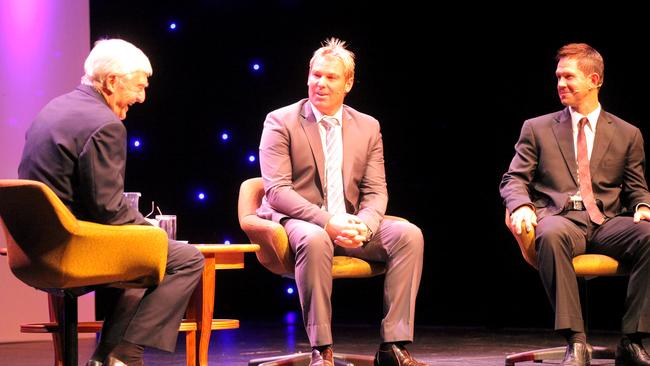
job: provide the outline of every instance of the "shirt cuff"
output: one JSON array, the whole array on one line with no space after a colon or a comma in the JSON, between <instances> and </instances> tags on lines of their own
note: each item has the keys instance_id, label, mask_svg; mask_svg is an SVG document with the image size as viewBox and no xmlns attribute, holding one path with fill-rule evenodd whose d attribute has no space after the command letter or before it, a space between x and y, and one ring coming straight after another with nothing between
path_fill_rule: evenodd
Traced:
<instances>
[{"instance_id":1,"label":"shirt cuff","mask_svg":"<svg viewBox=\"0 0 650 366\"><path fill-rule=\"evenodd\" d=\"M643 203L638 203L635 207L635 213L637 212L639 207L642 206L644 206L650 208L650 204L645 203L641 202Z\"/></svg>"}]
</instances>

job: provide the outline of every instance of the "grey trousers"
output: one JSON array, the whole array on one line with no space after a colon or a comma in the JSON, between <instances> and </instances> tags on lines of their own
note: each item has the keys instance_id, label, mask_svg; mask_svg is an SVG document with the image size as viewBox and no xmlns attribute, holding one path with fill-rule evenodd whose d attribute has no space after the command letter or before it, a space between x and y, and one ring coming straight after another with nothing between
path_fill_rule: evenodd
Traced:
<instances>
[{"instance_id":1,"label":"grey trousers","mask_svg":"<svg viewBox=\"0 0 650 366\"><path fill-rule=\"evenodd\" d=\"M402 341L413 341L415 305L422 269L424 242L421 230L411 223L385 219L371 241L361 248L345 248L334 245L322 227L296 219L289 219L284 223L295 258L295 277L301 304L304 324L312 347L333 344L331 325L332 262L334 254L356 257L366 260L386 263L387 271L385 276L383 301L384 307L384 316L381 326L381 337L383 342Z\"/></svg>"},{"instance_id":2,"label":"grey trousers","mask_svg":"<svg viewBox=\"0 0 650 366\"><path fill-rule=\"evenodd\" d=\"M102 329L100 346L110 348L123 340L146 347L151 347L170 352L175 350L180 323L182 319L191 295L199 280L203 269L204 256L195 248L191 245L170 240L165 276L162 282L157 286L145 289L129 289L123 290L107 316Z\"/></svg>"}]
</instances>

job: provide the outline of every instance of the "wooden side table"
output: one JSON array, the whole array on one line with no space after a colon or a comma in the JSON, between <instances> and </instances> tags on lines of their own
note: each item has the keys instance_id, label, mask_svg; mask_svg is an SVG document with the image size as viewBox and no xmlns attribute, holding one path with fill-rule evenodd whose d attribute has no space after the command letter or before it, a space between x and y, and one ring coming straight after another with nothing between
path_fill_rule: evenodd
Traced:
<instances>
[{"instance_id":1,"label":"wooden side table","mask_svg":"<svg viewBox=\"0 0 650 366\"><path fill-rule=\"evenodd\" d=\"M205 259L205 263L202 277L190 299L183 324L190 325L185 329L180 329L186 332L187 366L208 366L208 359L209 343L212 330L227 329L234 329L239 327L239 321L234 319L213 319L215 288L215 270L232 269L244 269L244 253L257 251L261 248L256 244L191 244L201 251ZM192 327L193 323L197 326Z\"/></svg>"}]
</instances>

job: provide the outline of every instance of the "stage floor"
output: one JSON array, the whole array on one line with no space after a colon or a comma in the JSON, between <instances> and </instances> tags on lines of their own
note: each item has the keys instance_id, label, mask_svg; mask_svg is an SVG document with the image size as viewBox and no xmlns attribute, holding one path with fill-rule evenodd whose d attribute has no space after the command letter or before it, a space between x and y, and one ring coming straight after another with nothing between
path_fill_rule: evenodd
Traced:
<instances>
[{"instance_id":1,"label":"stage floor","mask_svg":"<svg viewBox=\"0 0 650 366\"><path fill-rule=\"evenodd\" d=\"M550 330L533 330L511 329L490 330L479 328L425 327L416 327L416 341L407 348L419 360L430 365L459 366L475 365L482 366L502 365L507 354L539 348L553 347L562 345L562 340ZM275 322L263 321L241 321L241 328L234 330L214 331L210 344L209 365L232 366L245 366L250 359L276 356L293 352L305 352L310 350L300 319L294 312L283 318ZM374 355L379 341L378 325L334 325L334 352ZM51 342L0 343L0 364L16 366L49 366L53 364ZM172 354L148 349L144 359L147 366L179 366L185 364L184 338L181 332L176 353ZM607 332L591 332L590 342L595 345L615 347L618 338L618 334ZM94 341L90 339L81 339L79 349L79 365L83 366L94 348ZM593 365L613 365L613 360L594 360ZM538 363L528 362L517 365L539 365Z\"/></svg>"}]
</instances>

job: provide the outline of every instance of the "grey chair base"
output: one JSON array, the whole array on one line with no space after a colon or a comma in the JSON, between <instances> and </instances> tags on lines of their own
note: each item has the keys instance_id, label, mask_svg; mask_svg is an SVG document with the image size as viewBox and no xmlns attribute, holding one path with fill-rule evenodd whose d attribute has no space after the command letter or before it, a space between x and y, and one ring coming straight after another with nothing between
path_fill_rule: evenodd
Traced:
<instances>
[{"instance_id":1,"label":"grey chair base","mask_svg":"<svg viewBox=\"0 0 650 366\"><path fill-rule=\"evenodd\" d=\"M291 354L272 357L253 359L249 361L248 366L309 366L311 358L311 353L309 352ZM368 356L352 354L334 353L334 366L374 366L374 356Z\"/></svg>"},{"instance_id":2,"label":"grey chair base","mask_svg":"<svg viewBox=\"0 0 650 366\"><path fill-rule=\"evenodd\" d=\"M519 362L540 362L552 360L563 360L566 349L566 346L557 347L527 351L509 355L506 357L505 366L513 366ZM615 359L615 351L611 348L596 346L592 346L591 359Z\"/></svg>"}]
</instances>

